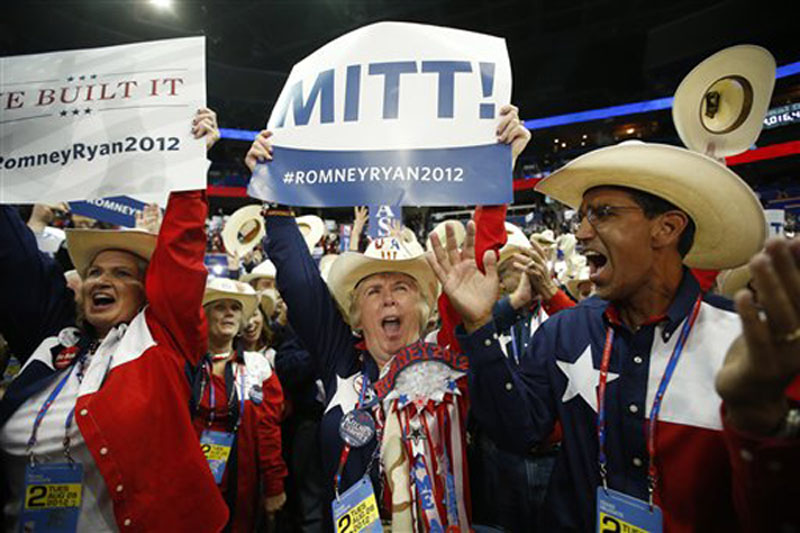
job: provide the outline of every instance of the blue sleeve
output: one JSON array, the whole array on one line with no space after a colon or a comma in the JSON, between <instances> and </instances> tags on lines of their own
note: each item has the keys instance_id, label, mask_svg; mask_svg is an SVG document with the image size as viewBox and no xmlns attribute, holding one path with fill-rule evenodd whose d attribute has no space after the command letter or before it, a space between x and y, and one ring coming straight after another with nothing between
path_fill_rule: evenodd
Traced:
<instances>
[{"instance_id":1,"label":"blue sleeve","mask_svg":"<svg viewBox=\"0 0 800 533\"><path fill-rule=\"evenodd\" d=\"M534 446L546 440L552 431L555 420L556 407L552 400L547 369L545 338L542 331L537 331L527 355L519 369L501 352L495 323L491 322L468 336L460 325L457 334L460 345L469 358L468 382L471 412L493 440L504 448L517 453L526 453Z\"/></svg>"},{"instance_id":2,"label":"blue sleeve","mask_svg":"<svg viewBox=\"0 0 800 533\"><path fill-rule=\"evenodd\" d=\"M268 256L275 264L277 272L276 279L279 292L287 305L289 321L302 343L311 355L317 372L325 384L335 383L334 375L349 376L357 367L358 363L351 330L341 315L333 297L321 277L317 266L309 253L307 245L293 218L284 216L266 216L267 236L263 243Z\"/></svg>"},{"instance_id":3,"label":"blue sleeve","mask_svg":"<svg viewBox=\"0 0 800 533\"><path fill-rule=\"evenodd\" d=\"M0 206L0 292L3 303L0 307L0 331L6 339L13 354L23 363L46 337L57 334L62 328L75 323L76 309L73 292L67 288L62 270L54 260L39 251L33 234L21 219L15 208L8 206Z\"/></svg>"},{"instance_id":4,"label":"blue sleeve","mask_svg":"<svg viewBox=\"0 0 800 533\"><path fill-rule=\"evenodd\" d=\"M510 303L510 297L506 296L496 302L493 308L493 318L496 331L501 332L505 332L511 329L517 322L523 318L523 314L515 310Z\"/></svg>"},{"instance_id":5,"label":"blue sleeve","mask_svg":"<svg viewBox=\"0 0 800 533\"><path fill-rule=\"evenodd\" d=\"M314 362L310 354L302 344L297 336L291 328L287 326L281 343L276 350L275 363L275 370L282 387L287 391L295 391L309 382L313 382L316 377Z\"/></svg>"}]
</instances>

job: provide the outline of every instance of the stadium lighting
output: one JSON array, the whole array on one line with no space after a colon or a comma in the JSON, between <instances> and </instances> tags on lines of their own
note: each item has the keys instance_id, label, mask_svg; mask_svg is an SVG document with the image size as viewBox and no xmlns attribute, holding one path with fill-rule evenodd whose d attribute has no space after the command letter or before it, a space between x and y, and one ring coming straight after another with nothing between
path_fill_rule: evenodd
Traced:
<instances>
[{"instance_id":1,"label":"stadium lighting","mask_svg":"<svg viewBox=\"0 0 800 533\"><path fill-rule=\"evenodd\" d=\"M172 0L149 0L150 4L159 9L163 10L167 10L171 8L173 3Z\"/></svg>"}]
</instances>

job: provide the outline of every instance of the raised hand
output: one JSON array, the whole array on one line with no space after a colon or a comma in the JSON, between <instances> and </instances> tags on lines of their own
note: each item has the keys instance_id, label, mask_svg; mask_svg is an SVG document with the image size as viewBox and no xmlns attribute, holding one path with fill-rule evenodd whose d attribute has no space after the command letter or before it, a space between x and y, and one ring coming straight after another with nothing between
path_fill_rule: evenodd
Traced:
<instances>
[{"instance_id":1,"label":"raised hand","mask_svg":"<svg viewBox=\"0 0 800 533\"><path fill-rule=\"evenodd\" d=\"M497 259L493 250L487 250L483 259L485 274L478 269L475 258L475 224L471 220L467 226L466 236L462 250L458 249L453 228L449 223L446 227L446 248L435 233L431 233L430 238L433 250L425 255L454 308L461 316L468 332L472 332L492 320L492 309L499 292L499 280L497 270Z\"/></svg>"},{"instance_id":2,"label":"raised hand","mask_svg":"<svg viewBox=\"0 0 800 533\"><path fill-rule=\"evenodd\" d=\"M257 163L262 162L271 161L273 149L271 140L272 132L266 130L262 130L255 139L246 155L244 162L251 172L254 170Z\"/></svg>"},{"instance_id":3,"label":"raised hand","mask_svg":"<svg viewBox=\"0 0 800 533\"><path fill-rule=\"evenodd\" d=\"M217 118L216 114L213 110L204 107L198 110L195 115L192 122L192 132L195 138L199 138L205 136L207 150L209 150L216 142L220 138L220 134L217 123Z\"/></svg>"},{"instance_id":4,"label":"raised hand","mask_svg":"<svg viewBox=\"0 0 800 533\"><path fill-rule=\"evenodd\" d=\"M162 212L158 204L150 203L145 206L141 212L135 212L135 227L156 234L159 232L163 217Z\"/></svg>"},{"instance_id":5,"label":"raised hand","mask_svg":"<svg viewBox=\"0 0 800 533\"><path fill-rule=\"evenodd\" d=\"M514 259L514 267L519 270L524 272L528 275L533 290L535 294L540 296L546 301L551 299L558 292L558 287L553 280L546 252L542 248L535 240L531 239L531 248L522 250L522 253L515 254Z\"/></svg>"},{"instance_id":6,"label":"raised hand","mask_svg":"<svg viewBox=\"0 0 800 533\"><path fill-rule=\"evenodd\" d=\"M788 385L800 375L800 239L789 240L780 238L768 240L764 251L753 257L749 264L758 303L752 291L744 289L735 295L735 303L742 322L743 335L734 342L727 353L725 361L716 378L716 388L726 407L726 416L729 422L740 431L760 435L770 435L778 429L788 409L785 391Z\"/></svg>"},{"instance_id":7,"label":"raised hand","mask_svg":"<svg viewBox=\"0 0 800 533\"><path fill-rule=\"evenodd\" d=\"M517 107L512 105L505 105L499 109L500 119L496 129L497 140L499 142L511 145L512 153L512 168L521 152L524 150L531 138L531 132L524 126L519 118Z\"/></svg>"}]
</instances>

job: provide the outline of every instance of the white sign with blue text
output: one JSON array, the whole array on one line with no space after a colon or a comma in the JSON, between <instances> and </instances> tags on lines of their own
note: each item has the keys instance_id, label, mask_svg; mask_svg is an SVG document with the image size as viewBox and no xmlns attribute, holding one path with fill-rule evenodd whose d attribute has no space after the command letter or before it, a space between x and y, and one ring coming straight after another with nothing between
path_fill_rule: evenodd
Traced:
<instances>
[{"instance_id":1,"label":"white sign with blue text","mask_svg":"<svg viewBox=\"0 0 800 533\"><path fill-rule=\"evenodd\" d=\"M355 30L322 47L293 68L271 114L267 128L273 132L273 161L256 166L248 191L250 195L268 201L304 206L502 204L512 200L510 147L497 143L495 131L501 106L511 101L511 68L504 39L461 30L409 23L381 22Z\"/></svg>"},{"instance_id":2,"label":"white sign with blue text","mask_svg":"<svg viewBox=\"0 0 800 533\"><path fill-rule=\"evenodd\" d=\"M49 203L123 196L152 196L164 198L169 190L203 189L206 185L205 141L191 136L191 120L197 109L205 105L205 40L202 36L109 47L0 58L0 203Z\"/></svg>"}]
</instances>

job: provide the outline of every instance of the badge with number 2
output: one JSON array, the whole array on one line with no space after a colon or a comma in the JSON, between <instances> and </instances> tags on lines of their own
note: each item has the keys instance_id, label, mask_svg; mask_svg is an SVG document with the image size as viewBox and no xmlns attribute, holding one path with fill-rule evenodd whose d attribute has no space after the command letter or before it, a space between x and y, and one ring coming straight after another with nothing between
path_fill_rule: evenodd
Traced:
<instances>
[{"instance_id":1,"label":"badge with number 2","mask_svg":"<svg viewBox=\"0 0 800 533\"><path fill-rule=\"evenodd\" d=\"M597 487L597 533L662 533L663 521L661 508L654 505L651 511L649 503L618 491Z\"/></svg>"},{"instance_id":2,"label":"badge with number 2","mask_svg":"<svg viewBox=\"0 0 800 533\"><path fill-rule=\"evenodd\" d=\"M219 485L222 481L226 466L231 450L233 444L234 434L225 432L206 430L201 435L200 443L202 451L208 462L216 483Z\"/></svg>"},{"instance_id":3,"label":"badge with number 2","mask_svg":"<svg viewBox=\"0 0 800 533\"><path fill-rule=\"evenodd\" d=\"M336 533L357 533L361 532L376 533L383 532L376 500L371 482L366 475L331 503L332 507Z\"/></svg>"},{"instance_id":4,"label":"badge with number 2","mask_svg":"<svg viewBox=\"0 0 800 533\"><path fill-rule=\"evenodd\" d=\"M60 533L76 531L80 512L82 493L83 466L80 464L58 463L46 464L27 465L25 473L24 499L20 519L20 531L44 531Z\"/></svg>"}]
</instances>

